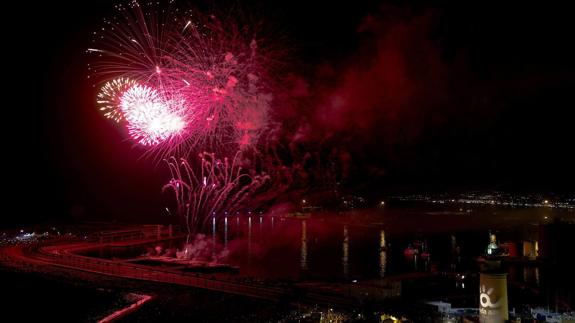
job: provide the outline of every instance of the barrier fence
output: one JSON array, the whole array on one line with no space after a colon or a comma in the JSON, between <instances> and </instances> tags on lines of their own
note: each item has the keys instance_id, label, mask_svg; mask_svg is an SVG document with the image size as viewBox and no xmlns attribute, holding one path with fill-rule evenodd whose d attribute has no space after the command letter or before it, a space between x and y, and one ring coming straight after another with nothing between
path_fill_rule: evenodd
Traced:
<instances>
[{"instance_id":1,"label":"barrier fence","mask_svg":"<svg viewBox=\"0 0 575 323\"><path fill-rule=\"evenodd\" d=\"M196 287L211 290L260 298L276 300L286 294L286 290L274 287L243 284L239 282L233 282L206 278L187 273L181 273L120 262L111 261L107 260L70 254L64 254L58 255L51 253L43 252L40 247L36 252L43 257L48 257L50 262L69 267L99 273L128 278L167 283Z\"/></svg>"},{"instance_id":2,"label":"barrier fence","mask_svg":"<svg viewBox=\"0 0 575 323\"><path fill-rule=\"evenodd\" d=\"M53 243L47 244L38 243L20 247L26 258L42 261L56 266L119 277L188 286L221 292L270 300L291 299L297 299L320 303L348 305L354 301L347 295L319 293L304 292L295 288L259 285L254 283L244 283L235 281L210 278L193 273L178 272L129 263L84 256L66 252L53 247L59 243ZM24 270L30 271L34 270L34 265L28 261L9 255L0 248L0 260L17 266ZM139 234L136 239L140 239Z\"/></svg>"}]
</instances>

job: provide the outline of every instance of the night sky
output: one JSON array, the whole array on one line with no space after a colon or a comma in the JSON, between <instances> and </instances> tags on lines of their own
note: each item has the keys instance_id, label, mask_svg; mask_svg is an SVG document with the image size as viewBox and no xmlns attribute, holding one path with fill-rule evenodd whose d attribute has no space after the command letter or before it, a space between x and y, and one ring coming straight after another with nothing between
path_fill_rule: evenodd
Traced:
<instances>
[{"instance_id":1,"label":"night sky","mask_svg":"<svg viewBox=\"0 0 575 323\"><path fill-rule=\"evenodd\" d=\"M299 143L303 150L321 138L347 162L346 184L351 188L380 192L455 189L501 189L535 191L574 191L575 89L575 51L572 45L575 22L568 7L533 5L518 1L506 4L486 1L470 1L457 5L431 4L427 1L387 2L377 1L338 3L331 1L253 1L247 2L224 1L202 7L228 8L233 3L261 18L271 20L285 40L289 73L283 80L299 103L296 107L279 105L278 116L305 130ZM134 146L118 128L100 115L95 106L96 90L87 79L87 49L91 33L113 9L113 1L94 1L90 3L43 3L4 11L11 21L5 27L4 74L8 87L4 92L4 163L7 213L3 224L77 220L157 221L163 205L159 188L165 180L164 169L141 157L143 151Z\"/></svg>"}]
</instances>

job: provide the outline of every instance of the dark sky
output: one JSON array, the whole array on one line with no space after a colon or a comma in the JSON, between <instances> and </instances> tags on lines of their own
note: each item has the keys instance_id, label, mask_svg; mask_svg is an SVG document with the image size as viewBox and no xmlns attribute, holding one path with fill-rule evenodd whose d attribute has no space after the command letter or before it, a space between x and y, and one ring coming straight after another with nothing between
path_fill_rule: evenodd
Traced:
<instances>
[{"instance_id":1,"label":"dark sky","mask_svg":"<svg viewBox=\"0 0 575 323\"><path fill-rule=\"evenodd\" d=\"M486 1L470 1L457 5L431 4L427 1L388 2L278 1L273 4L252 1L240 6L273 21L288 39L295 79L302 80L312 92L306 100L306 120L313 129L308 135L342 138L339 149L349 154L353 169L350 182L356 184L377 173L376 187L418 190L422 187L499 187L521 190L574 191L572 183L575 179L574 128L575 51L572 47L574 23L568 7L533 5L520 1L504 4ZM89 44L91 33L112 10L113 1L95 1L91 4L77 1L71 4L47 3L6 10L4 76L9 85L5 91L4 109L5 167L6 204L9 210L5 223L77 219L153 219L161 210L160 187L164 179L162 168L140 157L142 152L125 139L115 126L100 116L94 105L95 90L86 79L88 58L84 53Z\"/></svg>"}]
</instances>

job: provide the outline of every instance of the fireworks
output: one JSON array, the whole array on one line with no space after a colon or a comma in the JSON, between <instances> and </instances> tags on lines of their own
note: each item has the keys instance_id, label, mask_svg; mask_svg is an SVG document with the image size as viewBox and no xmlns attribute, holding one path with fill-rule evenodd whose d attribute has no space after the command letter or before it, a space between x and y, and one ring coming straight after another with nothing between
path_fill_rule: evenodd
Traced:
<instances>
[{"instance_id":1,"label":"fireworks","mask_svg":"<svg viewBox=\"0 0 575 323\"><path fill-rule=\"evenodd\" d=\"M230 16L221 21L214 15L204 15L197 11L174 7L174 0L167 3L130 1L127 5L117 5L118 15L104 21L104 26L94 34L93 45L86 51L96 59L89 66L90 76L100 88L97 100L98 106L105 116L125 126L131 138L148 149L149 153L166 160L171 173L171 180L164 186L163 191L173 191L176 199L177 211L190 231L195 233L204 229L208 220L245 207L248 202L255 203L252 197L270 181L269 175L258 175L255 170L244 170L239 166L240 154L256 144L268 125L269 111L273 99L271 78L273 66L279 61L272 47L267 45L259 30ZM216 159L214 153L202 153L198 162L184 158L205 150L228 156L237 151L233 159Z\"/></svg>"},{"instance_id":2,"label":"fireworks","mask_svg":"<svg viewBox=\"0 0 575 323\"><path fill-rule=\"evenodd\" d=\"M150 146L163 142L172 137L182 133L184 129L185 125L184 117L181 112L185 105L185 101L176 99L168 100L161 98L157 91L149 87L136 84L127 89L120 97L120 108L128 123L129 132L132 138L142 144Z\"/></svg>"},{"instance_id":3,"label":"fireworks","mask_svg":"<svg viewBox=\"0 0 575 323\"><path fill-rule=\"evenodd\" d=\"M163 9L159 3L151 2L143 4L133 1L126 6L117 5L118 15L104 21L104 27L94 34L93 46L87 51L97 59L89 68L95 78L105 80L96 101L105 116L119 122L125 121L131 137L141 144L151 147L162 156L207 150L228 152L251 146L256 142L268 123L268 114L272 99L269 77L273 53L256 38L257 30L248 27L229 17L223 23L213 15L203 15L198 12L175 7L172 1Z\"/></svg>"},{"instance_id":4,"label":"fireworks","mask_svg":"<svg viewBox=\"0 0 575 323\"><path fill-rule=\"evenodd\" d=\"M106 117L115 120L113 121L119 122L124 119L120 107L120 99L124 92L133 86L137 84L134 80L127 78L121 77L105 83L105 84L101 89L97 96L97 102L100 107L100 109Z\"/></svg>"},{"instance_id":5,"label":"fireworks","mask_svg":"<svg viewBox=\"0 0 575 323\"><path fill-rule=\"evenodd\" d=\"M190 233L205 229L211 219L234 213L242 207L247 207L250 199L269 181L269 177L265 175L259 175L249 176L238 164L239 153L231 160L224 158L223 160L217 159L213 153L204 153L199 156L201 160L198 171L185 159L170 158L167 162L173 178L164 186L163 191L172 191L175 195L177 206L177 213L183 219Z\"/></svg>"}]
</instances>

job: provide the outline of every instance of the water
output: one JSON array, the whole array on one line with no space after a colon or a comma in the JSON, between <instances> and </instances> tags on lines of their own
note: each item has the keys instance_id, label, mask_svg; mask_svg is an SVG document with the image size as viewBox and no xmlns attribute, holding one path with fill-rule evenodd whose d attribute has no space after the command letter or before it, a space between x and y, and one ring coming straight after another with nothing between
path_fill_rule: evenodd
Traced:
<instances>
[{"instance_id":1,"label":"water","mask_svg":"<svg viewBox=\"0 0 575 323\"><path fill-rule=\"evenodd\" d=\"M249 276L265 280L301 282L306 281L343 282L385 279L413 273L443 272L468 275L463 281L447 280L441 282L442 292L446 292L445 285L462 294L475 295L477 284L476 277L479 267L476 258L485 253L490 233L495 234L499 243L508 242L521 256L524 241L537 241L541 260L528 262L518 261L504 264L510 286L510 304L525 303L556 306L574 305L572 295L575 284L568 262L575 254L567 241L575 233L574 226L564 222L575 219L574 212L546 208L518 209L495 207L484 207L467 210L442 206L412 206L360 211L343 215L331 214L317 215L307 218L288 218L277 216L236 216L218 219L212 222L207 238L214 243L211 255L226 255L219 260L240 267L240 276ZM154 246L96 251L99 256L129 258L143 254ZM164 248L182 248L183 241L164 244ZM408 246L418 247L420 253L416 255L406 254ZM414 293L423 293L427 285L415 286ZM429 257L420 252L425 250Z\"/></svg>"},{"instance_id":2,"label":"water","mask_svg":"<svg viewBox=\"0 0 575 323\"><path fill-rule=\"evenodd\" d=\"M517 249L522 249L522 241L540 238L552 226L553 218L572 217L573 213L565 213L548 210L482 209L471 212L442 210L408 209L398 209L358 212L354 214L298 219L266 216L260 217L234 217L219 222L215 231L215 238L223 243L223 247L230 251L228 261L241 267L244 274L267 277L297 279L322 279L326 280L352 278L373 279L419 271L430 271L433 265L438 270L452 270L463 271L476 269L476 257L484 253L489 241L489 232L495 233L499 242L509 242L515 244ZM429 259L404 255L406 247L422 243L430 255ZM551 242L540 241L541 248Z\"/></svg>"}]
</instances>

